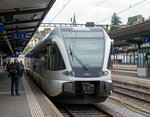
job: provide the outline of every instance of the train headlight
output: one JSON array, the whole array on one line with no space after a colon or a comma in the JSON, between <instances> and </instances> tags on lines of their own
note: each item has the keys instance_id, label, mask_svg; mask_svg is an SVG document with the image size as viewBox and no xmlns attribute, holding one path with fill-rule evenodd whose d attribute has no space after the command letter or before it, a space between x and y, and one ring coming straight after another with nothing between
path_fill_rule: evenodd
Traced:
<instances>
[{"instance_id":1,"label":"train headlight","mask_svg":"<svg viewBox=\"0 0 150 117\"><path fill-rule=\"evenodd\" d=\"M70 76L74 76L74 72L72 70L70 73Z\"/></svg>"},{"instance_id":2,"label":"train headlight","mask_svg":"<svg viewBox=\"0 0 150 117\"><path fill-rule=\"evenodd\" d=\"M67 71L63 72L64 75L69 76L70 75L69 71Z\"/></svg>"},{"instance_id":3,"label":"train headlight","mask_svg":"<svg viewBox=\"0 0 150 117\"><path fill-rule=\"evenodd\" d=\"M65 74L63 75L70 76L68 75L72 76L75 74L71 71L66 71L62 73Z\"/></svg>"},{"instance_id":4,"label":"train headlight","mask_svg":"<svg viewBox=\"0 0 150 117\"><path fill-rule=\"evenodd\" d=\"M100 71L99 74L101 76L108 75L108 72L106 71Z\"/></svg>"},{"instance_id":5,"label":"train headlight","mask_svg":"<svg viewBox=\"0 0 150 117\"><path fill-rule=\"evenodd\" d=\"M108 75L108 73L109 72L105 71L105 75Z\"/></svg>"}]
</instances>

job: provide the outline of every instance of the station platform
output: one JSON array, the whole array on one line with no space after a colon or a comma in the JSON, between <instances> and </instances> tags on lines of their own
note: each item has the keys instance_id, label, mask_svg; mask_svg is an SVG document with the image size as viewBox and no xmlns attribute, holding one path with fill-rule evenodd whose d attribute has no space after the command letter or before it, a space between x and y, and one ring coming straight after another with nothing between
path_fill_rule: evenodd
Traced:
<instances>
[{"instance_id":1,"label":"station platform","mask_svg":"<svg viewBox=\"0 0 150 117\"><path fill-rule=\"evenodd\" d=\"M147 77L137 76L137 72L136 71L132 71L118 70L113 70L112 73L112 80L116 81L120 81L133 84L142 86L146 87L150 87L150 77Z\"/></svg>"},{"instance_id":2,"label":"station platform","mask_svg":"<svg viewBox=\"0 0 150 117\"><path fill-rule=\"evenodd\" d=\"M119 70L132 71L137 71L137 65L132 65L126 64L128 65L123 65L119 64L121 65L117 64L119 65L113 65L113 69L115 70Z\"/></svg>"},{"instance_id":3,"label":"station platform","mask_svg":"<svg viewBox=\"0 0 150 117\"><path fill-rule=\"evenodd\" d=\"M57 109L53 104L45 95L30 78L25 74L23 76L20 81L19 91L20 95L21 96L11 96L10 93L11 78L9 77L7 72L3 72L1 73L0 74L0 116L3 117L63 117L63 116Z\"/></svg>"}]
</instances>

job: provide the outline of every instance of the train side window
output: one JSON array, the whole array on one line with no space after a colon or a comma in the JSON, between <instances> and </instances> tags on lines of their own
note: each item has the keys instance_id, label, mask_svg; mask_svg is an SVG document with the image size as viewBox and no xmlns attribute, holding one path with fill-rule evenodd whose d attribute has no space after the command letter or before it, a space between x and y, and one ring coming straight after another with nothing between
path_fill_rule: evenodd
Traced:
<instances>
[{"instance_id":1,"label":"train side window","mask_svg":"<svg viewBox=\"0 0 150 117\"><path fill-rule=\"evenodd\" d=\"M48 59L47 61L48 57L48 53L47 55L48 50L48 46L41 49L41 68L46 69L48 69Z\"/></svg>"},{"instance_id":2,"label":"train side window","mask_svg":"<svg viewBox=\"0 0 150 117\"><path fill-rule=\"evenodd\" d=\"M50 70L61 70L65 69L65 65L61 54L57 46L55 45L50 45L48 48L48 63Z\"/></svg>"},{"instance_id":3,"label":"train side window","mask_svg":"<svg viewBox=\"0 0 150 117\"><path fill-rule=\"evenodd\" d=\"M39 73L39 69L40 65L39 67L40 61L40 57L38 53L37 53L33 55L32 60L32 68L35 72Z\"/></svg>"}]
</instances>

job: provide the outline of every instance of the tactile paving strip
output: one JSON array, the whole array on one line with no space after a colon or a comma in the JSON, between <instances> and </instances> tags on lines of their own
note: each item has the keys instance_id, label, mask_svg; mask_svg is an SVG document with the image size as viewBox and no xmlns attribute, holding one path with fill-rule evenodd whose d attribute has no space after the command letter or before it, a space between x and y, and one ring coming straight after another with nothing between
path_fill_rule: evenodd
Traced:
<instances>
[{"instance_id":1,"label":"tactile paving strip","mask_svg":"<svg viewBox=\"0 0 150 117\"><path fill-rule=\"evenodd\" d=\"M23 77L22 80L26 95L30 109L32 117L45 117L38 102L31 89L28 83L27 84L27 79L26 81L25 77Z\"/></svg>"}]
</instances>

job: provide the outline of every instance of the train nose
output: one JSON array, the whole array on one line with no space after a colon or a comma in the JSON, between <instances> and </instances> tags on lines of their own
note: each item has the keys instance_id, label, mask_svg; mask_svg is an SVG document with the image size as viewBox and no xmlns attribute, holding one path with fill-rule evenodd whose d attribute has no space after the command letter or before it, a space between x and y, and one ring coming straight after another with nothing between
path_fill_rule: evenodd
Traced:
<instances>
[{"instance_id":1,"label":"train nose","mask_svg":"<svg viewBox=\"0 0 150 117\"><path fill-rule=\"evenodd\" d=\"M75 95L75 87L73 82L66 82L68 83L63 83L62 87L63 91L64 92L69 93Z\"/></svg>"},{"instance_id":2,"label":"train nose","mask_svg":"<svg viewBox=\"0 0 150 117\"><path fill-rule=\"evenodd\" d=\"M113 83L106 82L104 86L107 92L108 91L113 91L114 87Z\"/></svg>"},{"instance_id":3,"label":"train nose","mask_svg":"<svg viewBox=\"0 0 150 117\"><path fill-rule=\"evenodd\" d=\"M93 94L95 89L94 86L94 84L91 84L88 82L83 83L85 82L82 83L82 88L83 94Z\"/></svg>"},{"instance_id":4,"label":"train nose","mask_svg":"<svg viewBox=\"0 0 150 117\"><path fill-rule=\"evenodd\" d=\"M68 93L72 95L92 95L90 94L100 96L105 95L109 95L106 93L108 93L113 90L113 83L112 83L101 81L89 82L91 81L78 81L74 82L70 82L64 83L63 84L62 88L63 92Z\"/></svg>"}]
</instances>

